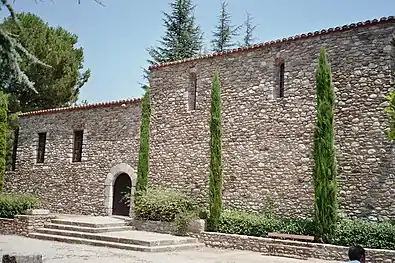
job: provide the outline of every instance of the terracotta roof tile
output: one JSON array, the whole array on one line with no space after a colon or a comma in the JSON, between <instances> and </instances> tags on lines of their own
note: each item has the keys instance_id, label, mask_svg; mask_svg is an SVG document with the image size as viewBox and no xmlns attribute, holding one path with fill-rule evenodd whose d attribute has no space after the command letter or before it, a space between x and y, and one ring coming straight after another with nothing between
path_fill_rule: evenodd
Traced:
<instances>
[{"instance_id":1,"label":"terracotta roof tile","mask_svg":"<svg viewBox=\"0 0 395 263\"><path fill-rule=\"evenodd\" d=\"M114 106L118 106L124 104L131 104L138 103L141 101L141 97L136 99L128 99L116 101L112 101L96 103L92 104L76 106L65 107L57 108L42 110L33 111L21 113L19 116L27 116L38 115L54 113L70 111L79 110L87 110L97 108L109 107Z\"/></svg>"},{"instance_id":2,"label":"terracotta roof tile","mask_svg":"<svg viewBox=\"0 0 395 263\"><path fill-rule=\"evenodd\" d=\"M349 30L356 27L360 27L382 23L390 21L395 21L395 16L390 16L388 17L383 17L379 19L367 20L363 22L353 23L348 25L338 26L334 28L330 28L319 31L311 32L280 39L266 42L246 47L241 47L237 48L227 51L215 53L207 54L199 56L181 60L159 64L151 65L148 70L153 70L172 65L209 58L222 56L231 54L259 48L274 45L280 43L288 42L317 36L322 35Z\"/></svg>"}]
</instances>

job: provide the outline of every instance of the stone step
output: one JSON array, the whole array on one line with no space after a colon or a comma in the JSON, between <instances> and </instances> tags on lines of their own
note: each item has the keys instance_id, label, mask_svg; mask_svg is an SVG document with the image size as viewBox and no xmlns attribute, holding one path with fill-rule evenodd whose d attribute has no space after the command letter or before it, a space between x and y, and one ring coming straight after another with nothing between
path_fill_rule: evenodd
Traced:
<instances>
[{"instance_id":1,"label":"stone step","mask_svg":"<svg viewBox=\"0 0 395 263\"><path fill-rule=\"evenodd\" d=\"M107 221L109 222L102 221L104 222L85 221L76 220L70 219L54 219L50 221L54 224L68 225L84 227L96 228L100 228L115 227L126 226L126 222L121 220L114 220L113 222Z\"/></svg>"},{"instance_id":2,"label":"stone step","mask_svg":"<svg viewBox=\"0 0 395 263\"><path fill-rule=\"evenodd\" d=\"M155 233L146 232L138 231L121 231L117 232L97 233L78 232L74 231L63 230L57 229L42 228L36 230L37 233L51 235L56 235L61 236L104 241L111 242L115 242L127 244L137 245L150 247L157 246L166 246L171 245L190 244L196 243L198 242L196 238L183 237L179 237Z\"/></svg>"},{"instance_id":3,"label":"stone step","mask_svg":"<svg viewBox=\"0 0 395 263\"><path fill-rule=\"evenodd\" d=\"M55 229L82 232L93 233L97 233L112 232L119 231L134 230L134 227L130 226L126 226L106 227L99 227L101 228L93 227L87 227L71 225L56 224L52 223L47 223L49 224L45 224L44 228Z\"/></svg>"},{"instance_id":4,"label":"stone step","mask_svg":"<svg viewBox=\"0 0 395 263\"><path fill-rule=\"evenodd\" d=\"M98 240L87 239L74 237L68 237L56 235L52 235L40 233L32 233L28 236L34 238L44 240L48 240L62 242L77 244L81 244L98 246L109 247L138 251L147 252L162 252L179 251L189 249L194 249L204 247L204 244L200 243L184 244L151 247L138 245L126 244L121 243Z\"/></svg>"}]
</instances>

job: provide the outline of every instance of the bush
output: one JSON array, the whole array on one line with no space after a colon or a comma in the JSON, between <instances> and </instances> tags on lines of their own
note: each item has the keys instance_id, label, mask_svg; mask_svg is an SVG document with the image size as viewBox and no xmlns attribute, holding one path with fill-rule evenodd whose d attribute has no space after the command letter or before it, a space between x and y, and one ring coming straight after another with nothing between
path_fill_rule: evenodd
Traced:
<instances>
[{"instance_id":1,"label":"bush","mask_svg":"<svg viewBox=\"0 0 395 263\"><path fill-rule=\"evenodd\" d=\"M265 237L270 232L274 232L287 234L314 235L314 226L312 221L301 221L303 220L298 221L284 220L274 216L261 215L245 213L233 211L224 211L221 216L219 226L219 232L232 234L247 235L252 236Z\"/></svg>"},{"instance_id":2,"label":"bush","mask_svg":"<svg viewBox=\"0 0 395 263\"><path fill-rule=\"evenodd\" d=\"M348 246L357 244L367 248L386 249L395 249L395 226L388 222L376 222L360 220L341 220L337 225L334 235L330 238L329 242L333 244L338 245Z\"/></svg>"},{"instance_id":3,"label":"bush","mask_svg":"<svg viewBox=\"0 0 395 263\"><path fill-rule=\"evenodd\" d=\"M285 220L274 216L258 215L232 211L224 211L221 216L219 226L219 232L226 233L261 237L265 237L270 232L274 232L288 234L307 235L314 236L315 227L313 221L305 220ZM384 249L395 249L395 226L390 222L374 222L370 221L342 219L337 224L333 235L328 239L328 243L343 246L360 245L367 248Z\"/></svg>"},{"instance_id":4,"label":"bush","mask_svg":"<svg viewBox=\"0 0 395 263\"><path fill-rule=\"evenodd\" d=\"M175 220L176 227L179 234L182 234L186 232L189 224L193 221L197 219L198 219L198 213L197 215L196 211L184 211L186 212L182 212L176 215Z\"/></svg>"},{"instance_id":5,"label":"bush","mask_svg":"<svg viewBox=\"0 0 395 263\"><path fill-rule=\"evenodd\" d=\"M142 219L147 220L160 221L173 222L178 214L187 212L194 213L196 212L196 207L193 201L187 196L183 194L173 190L167 189L148 189L146 193L142 192L138 195L136 195L134 210L136 217Z\"/></svg>"},{"instance_id":6,"label":"bush","mask_svg":"<svg viewBox=\"0 0 395 263\"><path fill-rule=\"evenodd\" d=\"M38 207L39 203L38 199L32 196L28 195L18 195L0 194L0 218L14 218L15 215L18 215L25 214L28 209L33 209Z\"/></svg>"}]
</instances>

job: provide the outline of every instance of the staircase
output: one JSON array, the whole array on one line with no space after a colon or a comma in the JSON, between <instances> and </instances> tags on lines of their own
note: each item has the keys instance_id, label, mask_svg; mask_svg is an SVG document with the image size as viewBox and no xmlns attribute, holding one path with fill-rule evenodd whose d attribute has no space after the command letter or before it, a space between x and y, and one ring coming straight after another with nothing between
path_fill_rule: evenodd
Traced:
<instances>
[{"instance_id":1,"label":"staircase","mask_svg":"<svg viewBox=\"0 0 395 263\"><path fill-rule=\"evenodd\" d=\"M92 217L82 216L80 217L71 217L54 219L48 224L32 233L29 234L30 237L38 239L80 244L109 247L138 251L151 252L160 252L177 251L181 250L199 248L205 245L200 243L196 238L182 237L143 231L137 231L132 227L127 225L125 220L108 217Z\"/></svg>"}]
</instances>

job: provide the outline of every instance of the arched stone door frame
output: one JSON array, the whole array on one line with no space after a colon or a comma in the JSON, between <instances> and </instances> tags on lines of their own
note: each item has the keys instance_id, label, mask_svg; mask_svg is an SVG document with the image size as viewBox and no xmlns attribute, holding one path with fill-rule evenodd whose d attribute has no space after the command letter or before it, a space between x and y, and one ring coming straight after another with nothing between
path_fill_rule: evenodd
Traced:
<instances>
[{"instance_id":1,"label":"arched stone door frame","mask_svg":"<svg viewBox=\"0 0 395 263\"><path fill-rule=\"evenodd\" d=\"M129 215L132 217L133 215L133 209L132 209L134 193L136 187L137 175L134 169L129 165L125 163L121 163L111 168L110 172L109 172L105 181L105 204L106 214L110 216L112 216L113 206L113 190L115 181L120 174L126 174L130 177L131 183L131 195Z\"/></svg>"}]
</instances>

